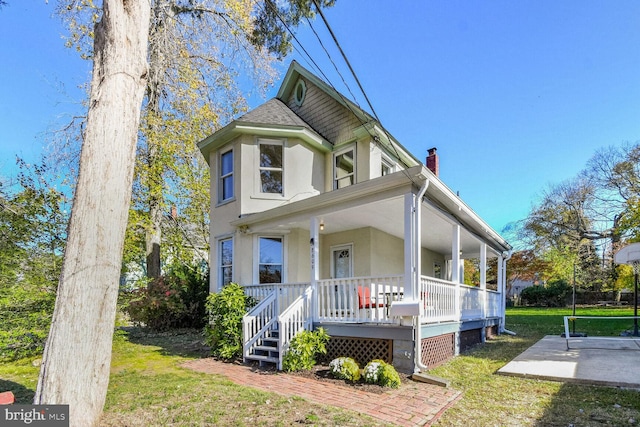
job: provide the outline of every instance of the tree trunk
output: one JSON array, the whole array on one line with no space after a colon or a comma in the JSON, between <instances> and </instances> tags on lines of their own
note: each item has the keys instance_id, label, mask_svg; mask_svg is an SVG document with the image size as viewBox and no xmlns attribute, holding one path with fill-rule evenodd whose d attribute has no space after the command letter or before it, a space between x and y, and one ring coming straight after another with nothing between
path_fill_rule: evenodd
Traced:
<instances>
[{"instance_id":1,"label":"tree trunk","mask_svg":"<svg viewBox=\"0 0 640 427\"><path fill-rule=\"evenodd\" d=\"M70 404L70 426L91 426L97 424L103 408L108 387L113 331L124 238L131 195L136 142L147 71L146 61L150 8L149 3L127 0L103 0L103 19L95 26L94 63L87 123L81 155L79 175L72 211L64 260L50 332L45 349L34 404Z\"/></svg>"}]
</instances>

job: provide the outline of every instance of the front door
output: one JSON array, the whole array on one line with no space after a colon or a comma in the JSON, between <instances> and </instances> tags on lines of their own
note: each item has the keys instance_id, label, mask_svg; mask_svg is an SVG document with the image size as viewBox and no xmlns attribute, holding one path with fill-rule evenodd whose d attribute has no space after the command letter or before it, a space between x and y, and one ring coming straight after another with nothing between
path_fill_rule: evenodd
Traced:
<instances>
[{"instance_id":1,"label":"front door","mask_svg":"<svg viewBox=\"0 0 640 427\"><path fill-rule=\"evenodd\" d=\"M332 257L331 262L332 277L337 279L353 277L352 252L352 245L340 245L331 248ZM335 307L339 309L349 309L351 304L349 304L349 289L345 286L335 286Z\"/></svg>"}]
</instances>

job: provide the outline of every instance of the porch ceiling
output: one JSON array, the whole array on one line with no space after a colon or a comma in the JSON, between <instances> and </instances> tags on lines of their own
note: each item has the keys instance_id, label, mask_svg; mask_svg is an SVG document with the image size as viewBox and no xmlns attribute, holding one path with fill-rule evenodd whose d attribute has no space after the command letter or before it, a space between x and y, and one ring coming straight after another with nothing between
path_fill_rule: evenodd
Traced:
<instances>
[{"instance_id":1,"label":"porch ceiling","mask_svg":"<svg viewBox=\"0 0 640 427\"><path fill-rule=\"evenodd\" d=\"M330 234L367 227L375 228L400 239L404 239L404 196L399 196L393 197L361 204L357 206L344 207L318 214L318 218L325 228L319 234ZM452 219L427 204L423 203L422 212L422 226L421 230L422 246L435 252L450 256L452 248ZM296 228L310 230L310 217L306 215L301 217L290 218L286 221L279 220L276 225L263 224L259 227L251 227L253 232L263 232L272 231L283 232ZM461 231L461 248L463 258L472 258L479 257L480 251L480 240L462 226Z\"/></svg>"}]
</instances>

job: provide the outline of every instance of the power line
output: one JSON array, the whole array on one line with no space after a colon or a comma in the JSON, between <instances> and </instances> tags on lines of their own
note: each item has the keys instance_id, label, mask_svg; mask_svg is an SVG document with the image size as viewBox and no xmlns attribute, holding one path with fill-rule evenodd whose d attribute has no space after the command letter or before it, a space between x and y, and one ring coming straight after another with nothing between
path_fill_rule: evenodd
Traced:
<instances>
[{"instance_id":1,"label":"power line","mask_svg":"<svg viewBox=\"0 0 640 427\"><path fill-rule=\"evenodd\" d=\"M332 37L344 60L352 74L357 84L374 116L379 123L381 122L367 95L347 57L337 39L322 10L318 4L316 0L312 0L315 6L324 23Z\"/></svg>"}]
</instances>

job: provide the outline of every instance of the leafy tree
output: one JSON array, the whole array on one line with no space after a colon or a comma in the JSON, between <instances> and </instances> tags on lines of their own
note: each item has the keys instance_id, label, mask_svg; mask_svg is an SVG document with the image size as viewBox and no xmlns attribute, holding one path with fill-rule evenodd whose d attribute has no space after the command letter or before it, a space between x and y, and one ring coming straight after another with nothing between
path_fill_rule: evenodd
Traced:
<instances>
[{"instance_id":1,"label":"leafy tree","mask_svg":"<svg viewBox=\"0 0 640 427\"><path fill-rule=\"evenodd\" d=\"M60 273L62 253L66 237L66 200L63 194L46 181L47 167L42 165L29 166L18 158L21 170L15 190L6 183L0 184L0 319L0 359L13 359L38 354L42 351L49 328L56 292L56 284Z\"/></svg>"},{"instance_id":2,"label":"leafy tree","mask_svg":"<svg viewBox=\"0 0 640 427\"><path fill-rule=\"evenodd\" d=\"M575 278L578 286L596 290L619 290L621 282L617 280L618 269L613 264L613 253L621 247L625 239L634 238L640 229L640 217L638 213L638 196L640 188L640 143L633 145L625 144L619 147L610 147L598 151L589 161L586 168L575 178L550 187L543 194L539 203L533 208L528 217L521 225L521 235L528 243L538 257L547 263L547 279L556 278L570 282Z\"/></svg>"},{"instance_id":3,"label":"leafy tree","mask_svg":"<svg viewBox=\"0 0 640 427\"><path fill-rule=\"evenodd\" d=\"M148 75L139 136L131 218L127 235L132 240L125 248L134 250L127 258L138 263L142 257L146 274L149 278L158 278L168 254L163 249L166 215L172 206L176 206L184 223L199 228L199 246L206 246L208 241L208 168L194 144L248 108L241 86L251 84L260 95L271 85L275 76L271 63L287 54L291 48L289 31L297 26L301 20L315 16L314 8L333 6L334 0L310 1L291 0L278 3L270 0L250 2L202 0L198 1L154 0L151 4L151 23L149 29ZM68 42L87 57L91 57L91 23L99 19L100 11L91 0L81 0L77 9L62 8L61 13L67 18L71 32ZM135 245L144 243L144 255ZM184 238L181 244L189 245Z\"/></svg>"},{"instance_id":4,"label":"leafy tree","mask_svg":"<svg viewBox=\"0 0 640 427\"><path fill-rule=\"evenodd\" d=\"M103 408L108 384L113 330L123 245L131 193L139 116L147 75L146 57L150 14L148 4L119 0L104 0L102 4L103 15L94 28L93 71L86 124L80 158L80 164L61 276L59 281L52 324L45 348L34 404L57 404L70 403L70 426L96 425ZM80 2L66 2L69 8L76 7Z\"/></svg>"},{"instance_id":5,"label":"leafy tree","mask_svg":"<svg viewBox=\"0 0 640 427\"><path fill-rule=\"evenodd\" d=\"M126 0L103 0L101 8L96 9L92 0L60 0L61 10L85 12L85 23L71 15L72 42L82 50L82 39L93 38L93 48L85 53L93 59L93 70L86 122L83 134L78 176L68 237L50 333L46 345L34 402L51 404L74 402L70 409L70 425L96 425L103 408L108 384L113 326L128 214L132 192L136 146L143 100L147 92L146 106L154 102L149 97L148 84L156 82L155 65L148 62L155 49L149 49L149 42L154 40L153 26L159 2L144 3ZM215 6L226 6L222 12L205 7L208 3L188 0L184 2L162 2L168 13L179 13L185 8L190 9L190 20L195 22L210 12L225 22L231 22L238 10L251 10L252 2L209 3ZM250 25L260 21L260 17L268 7L277 8L288 4L267 2L261 10L245 15ZM283 10L283 16L304 14L305 10L293 6L303 4L298 0L290 0L288 10ZM233 38L243 39L245 34L241 28L226 28ZM165 38L176 42L174 50L188 56L176 38ZM222 64L209 63L214 69ZM211 35L210 28L201 34Z\"/></svg>"}]
</instances>

